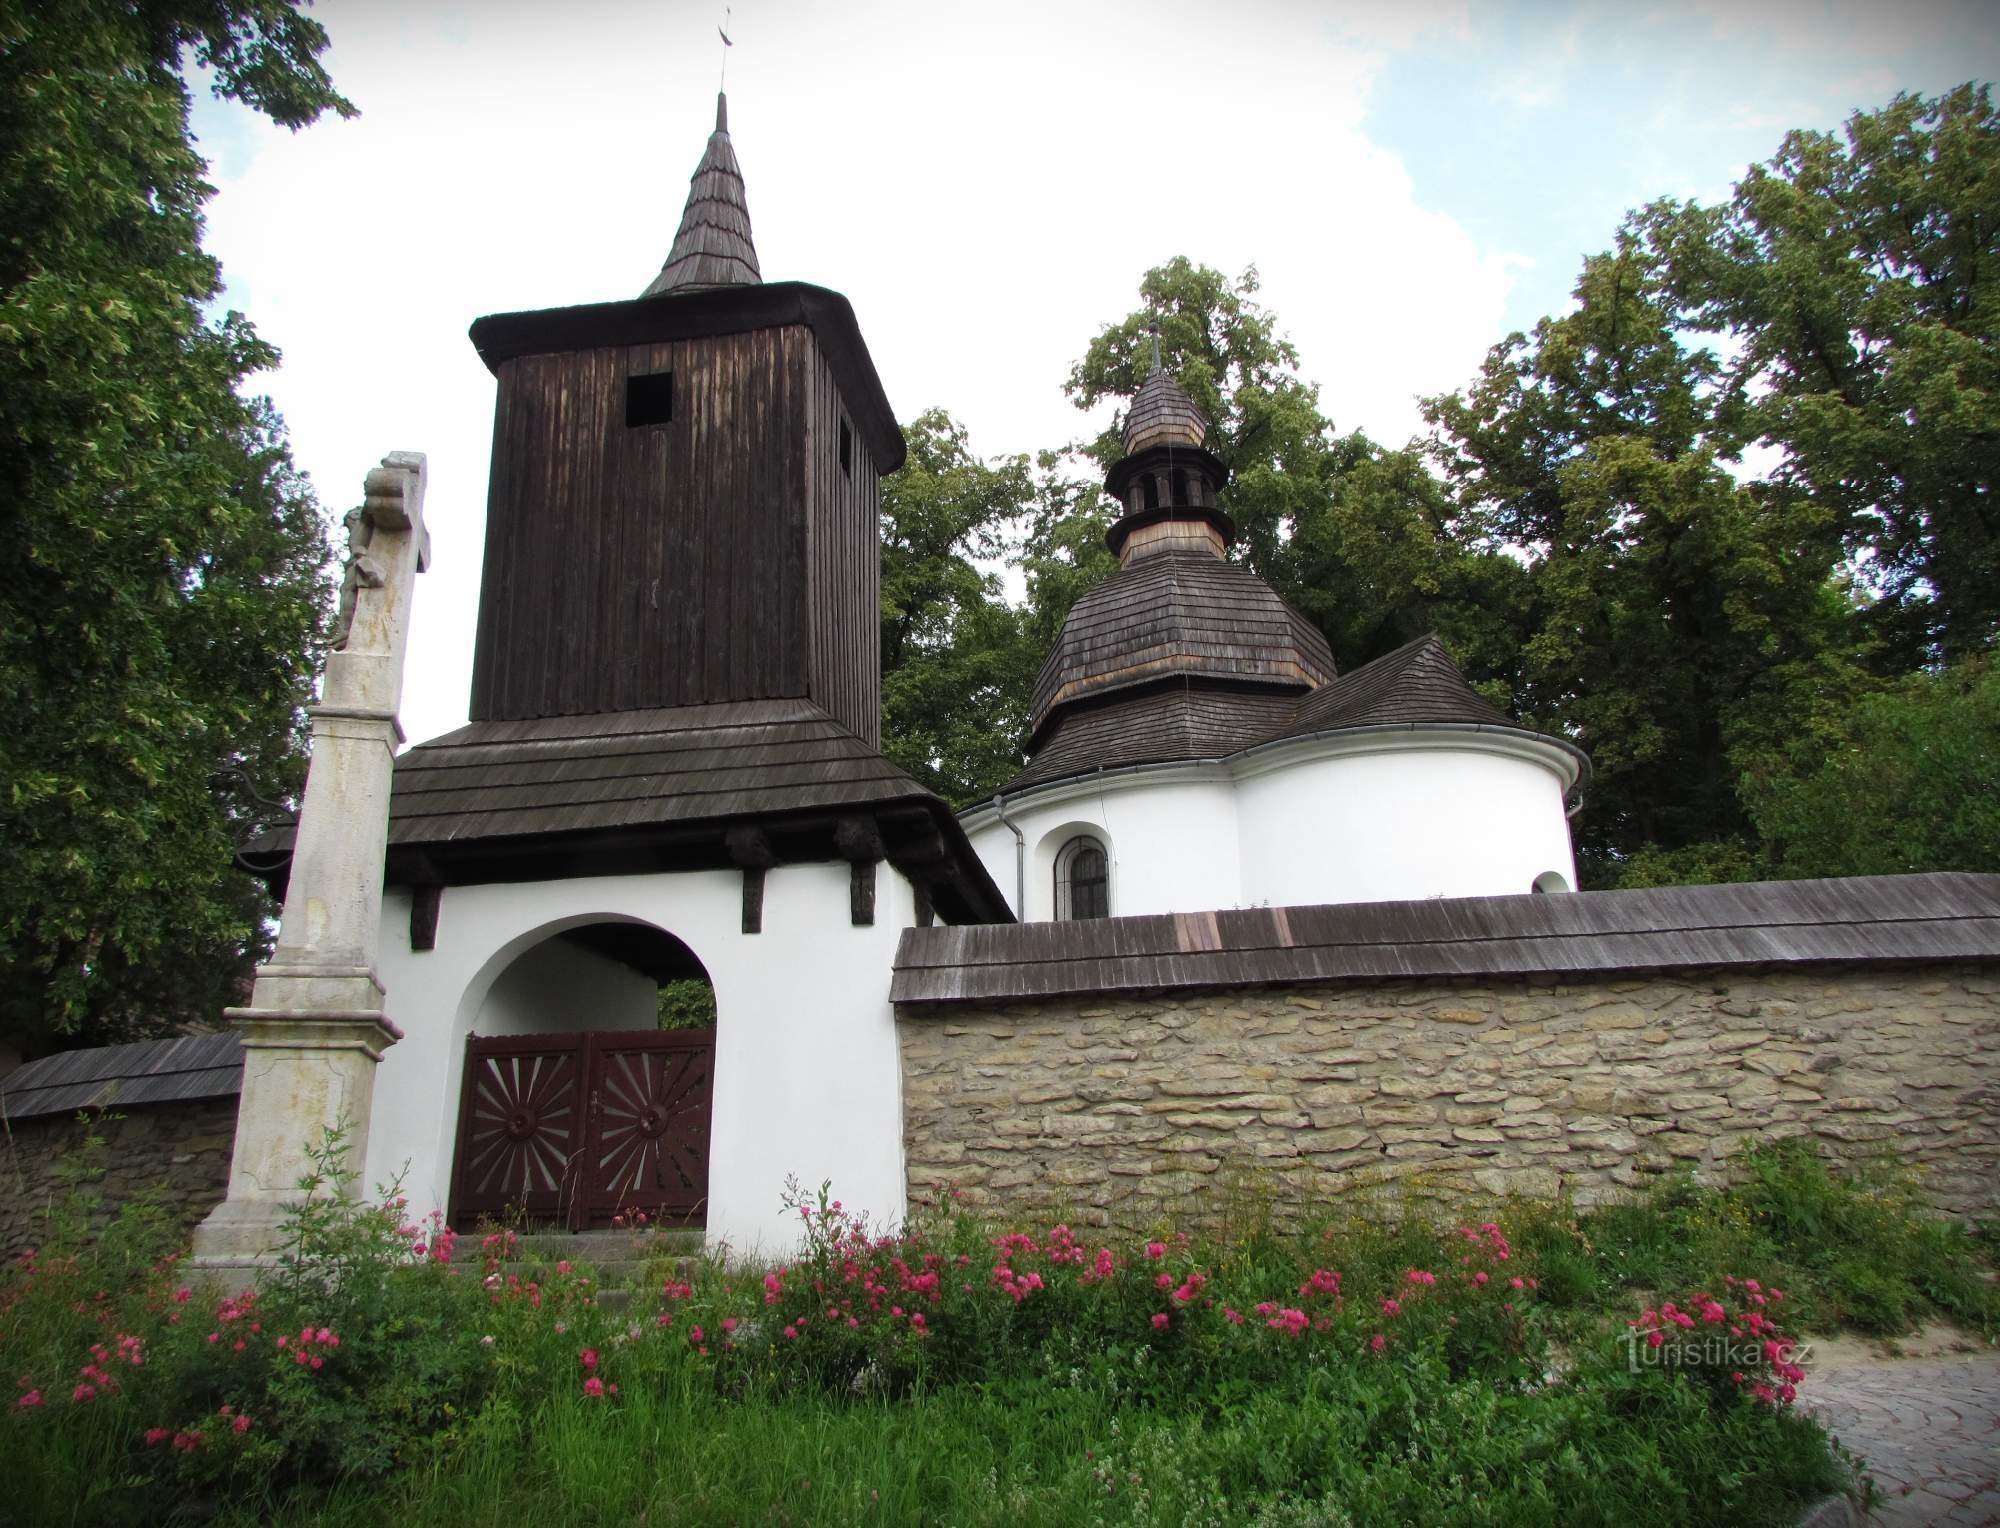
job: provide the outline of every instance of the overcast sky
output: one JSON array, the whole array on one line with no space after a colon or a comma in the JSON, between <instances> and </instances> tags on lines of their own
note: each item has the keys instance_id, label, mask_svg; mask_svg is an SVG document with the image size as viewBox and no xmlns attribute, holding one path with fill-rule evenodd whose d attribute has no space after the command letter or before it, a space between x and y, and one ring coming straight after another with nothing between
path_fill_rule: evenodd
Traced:
<instances>
[{"instance_id":1,"label":"overcast sky","mask_svg":"<svg viewBox=\"0 0 2000 1528\"><path fill-rule=\"evenodd\" d=\"M984 455L1059 445L1086 432L1060 385L1096 329L1131 310L1143 271L1180 253L1235 274L1252 263L1335 423L1398 444L1420 428L1416 399L1464 385L1490 343L1565 304L1582 255L1605 247L1623 211L1660 196L1718 199L1791 128L1834 129L1852 111L2000 73L2000 8L1993 0L1550 4L1351 3L838 5L742 0L730 17L729 115L765 278L811 280L850 297L898 417L940 404L959 416ZM266 383L331 516L355 503L365 470L392 448L428 453L434 564L419 584L402 720L414 742L464 720L495 389L465 335L480 314L636 297L661 264L714 115L721 5L327 0L313 9L333 37L326 63L363 115L289 134L231 104L198 103L195 128L213 169L207 245L224 263L229 295L285 357Z\"/></svg>"}]
</instances>

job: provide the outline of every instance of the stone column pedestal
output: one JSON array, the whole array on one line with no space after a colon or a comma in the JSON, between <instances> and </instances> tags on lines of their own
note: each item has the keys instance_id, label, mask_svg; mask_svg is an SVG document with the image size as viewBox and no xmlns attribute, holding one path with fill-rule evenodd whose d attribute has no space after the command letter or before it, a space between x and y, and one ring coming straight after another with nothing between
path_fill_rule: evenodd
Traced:
<instances>
[{"instance_id":1,"label":"stone column pedestal","mask_svg":"<svg viewBox=\"0 0 2000 1528\"><path fill-rule=\"evenodd\" d=\"M252 1008L226 1010L225 1016L243 1028L244 1075L227 1197L194 1232L195 1269L225 1282L237 1271L252 1277L271 1265L282 1238L286 1208L299 1198L299 1180L309 1169L309 1154L327 1127L345 1127L344 1148L337 1165L344 1174L357 1175L365 1162L375 1071L384 1050L402 1034L381 1010Z\"/></svg>"},{"instance_id":2,"label":"stone column pedestal","mask_svg":"<svg viewBox=\"0 0 2000 1528\"><path fill-rule=\"evenodd\" d=\"M414 578L429 560L422 515L426 464L416 453L393 453L367 477L365 504L348 515L350 553L342 600L343 629L327 665L321 700L312 710L312 752L293 846L279 942L270 962L259 968L249 1006L224 1014L242 1033L245 1062L228 1196L195 1232L193 1268L216 1279L269 1267L313 1153L329 1128L345 1131L337 1172L353 1178L365 1169L375 1072L385 1049L402 1036L385 1011L384 992L373 968L381 909L394 752L402 737L396 718Z\"/></svg>"}]
</instances>

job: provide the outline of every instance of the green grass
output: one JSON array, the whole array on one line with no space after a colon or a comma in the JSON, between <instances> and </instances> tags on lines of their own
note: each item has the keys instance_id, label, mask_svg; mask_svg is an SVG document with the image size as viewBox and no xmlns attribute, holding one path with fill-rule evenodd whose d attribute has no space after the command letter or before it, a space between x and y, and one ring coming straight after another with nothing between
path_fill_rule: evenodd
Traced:
<instances>
[{"instance_id":1,"label":"green grass","mask_svg":"<svg viewBox=\"0 0 2000 1528\"><path fill-rule=\"evenodd\" d=\"M1254 1397L1228 1411L1127 1409L1100 1392L1016 1379L887 1402L787 1401L726 1405L696 1385L653 1390L606 1415L556 1403L529 1418L527 1429L463 1443L399 1477L392 1498L399 1521L426 1523L1056 1523L1401 1522L1701 1524L1786 1521L1801 1502L1840 1488L1842 1478L1817 1430L1796 1415L1741 1411L1718 1422L1692 1395L1646 1414L1623 1414L1587 1385L1528 1397L1469 1380L1385 1391L1334 1373L1292 1393ZM385 1511L385 1492L375 1486L298 1500L270 1522L369 1525ZM225 1521L266 1521L261 1504Z\"/></svg>"}]
</instances>

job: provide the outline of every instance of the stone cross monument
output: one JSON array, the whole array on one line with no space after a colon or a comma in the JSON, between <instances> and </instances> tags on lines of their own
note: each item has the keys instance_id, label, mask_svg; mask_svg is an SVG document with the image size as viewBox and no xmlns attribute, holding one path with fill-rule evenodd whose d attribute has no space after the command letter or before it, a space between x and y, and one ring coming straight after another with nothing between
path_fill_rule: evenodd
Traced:
<instances>
[{"instance_id":1,"label":"stone cross monument","mask_svg":"<svg viewBox=\"0 0 2000 1528\"><path fill-rule=\"evenodd\" d=\"M415 575L429 564L429 537L422 517L427 465L419 453L393 452L365 477L365 503L346 517L350 552L341 593L340 624L317 704L310 708L312 747L278 942L271 960L257 970L250 1006L225 1010L243 1036L244 1072L228 1194L194 1234L195 1266L217 1272L267 1264L288 1202L323 1127L345 1124L349 1170L359 1172L365 1161L376 1064L401 1033L383 1008L384 993L374 968L382 900L392 762L402 735L397 719Z\"/></svg>"}]
</instances>

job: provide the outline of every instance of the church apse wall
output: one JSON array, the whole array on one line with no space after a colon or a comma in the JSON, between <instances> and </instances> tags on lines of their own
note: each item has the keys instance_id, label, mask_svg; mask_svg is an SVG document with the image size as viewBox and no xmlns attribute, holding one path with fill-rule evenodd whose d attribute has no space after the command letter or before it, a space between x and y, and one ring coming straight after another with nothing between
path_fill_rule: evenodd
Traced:
<instances>
[{"instance_id":1,"label":"church apse wall","mask_svg":"<svg viewBox=\"0 0 2000 1528\"><path fill-rule=\"evenodd\" d=\"M1695 967L1333 979L1272 985L1207 986L1203 968L1244 973L1274 956L1245 931L1270 911L1190 918L1117 920L1135 926L1084 949L1054 943L1004 952L1031 964L1016 985L1100 989L945 999L992 984L924 931L905 937L898 980L908 1183L913 1204L941 1184L1014 1215L1042 1207L1099 1222L1220 1210L1248 1176L1284 1215L1335 1189L1399 1182L1470 1196L1572 1192L1585 1203L1631 1188L1680 1163L1713 1178L1744 1142L1810 1134L1839 1157L1885 1152L1919 1169L1930 1200L1949 1213L1986 1218L2000 1210L2000 960L1774 960L1771 930L1741 928L1743 946L1768 958ZM1469 931L1485 964L1526 963L1533 935L1491 940L1463 927L1427 941L1436 963ZM1292 954L1369 964L1360 918L1348 917L1344 946L1295 927ZM1643 894L1481 900L1507 914ZM1477 924L1476 902L1402 905L1411 916ZM1911 942L1965 950L1993 938L1989 926ZM1177 947L1143 966L1152 923ZM1603 934L1609 959L1634 960L1629 935ZM1367 909L1285 909L1291 922ZM1120 991L1121 972L1141 982L1176 974L1180 980ZM1808 949L1825 928L1786 936ZM1878 949L1907 933L1885 926ZM1852 925L1832 943L1858 944Z\"/></svg>"}]
</instances>

